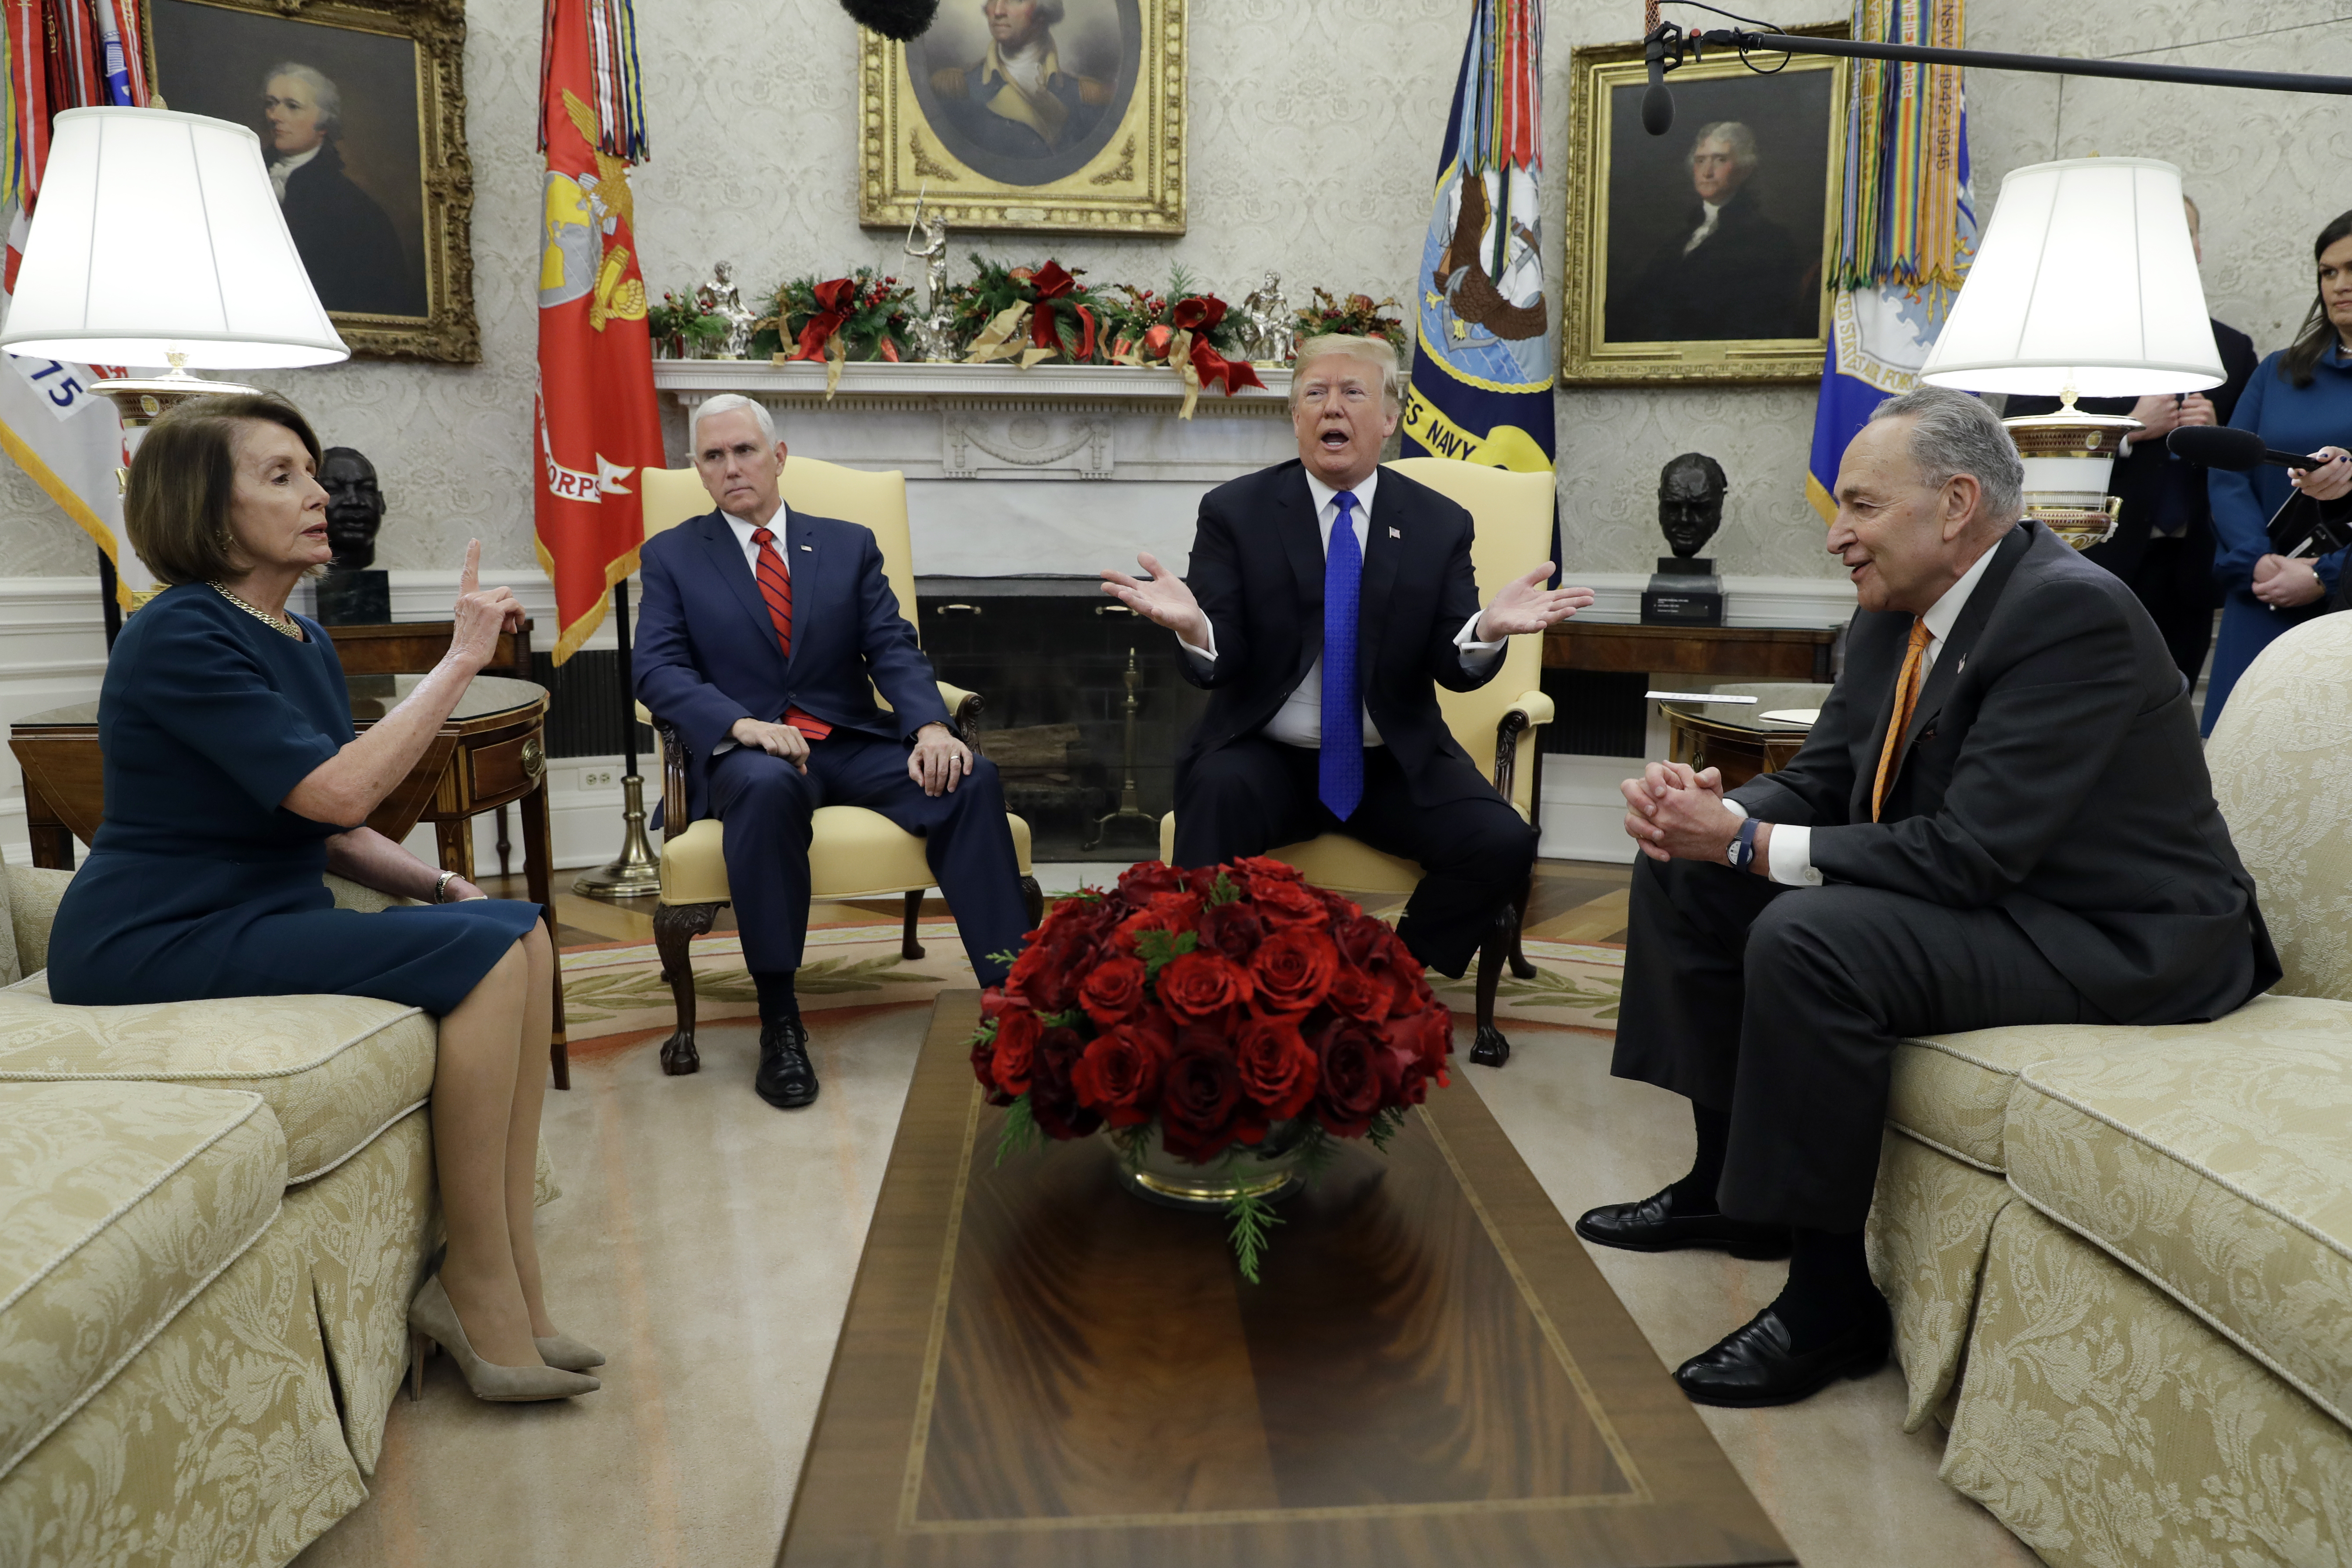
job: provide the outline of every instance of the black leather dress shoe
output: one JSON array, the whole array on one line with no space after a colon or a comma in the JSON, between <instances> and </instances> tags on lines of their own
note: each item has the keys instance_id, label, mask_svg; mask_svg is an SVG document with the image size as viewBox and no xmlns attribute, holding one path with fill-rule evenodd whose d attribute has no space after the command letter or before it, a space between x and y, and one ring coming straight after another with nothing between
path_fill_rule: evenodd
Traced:
<instances>
[{"instance_id":1,"label":"black leather dress shoe","mask_svg":"<svg viewBox=\"0 0 2352 1568\"><path fill-rule=\"evenodd\" d=\"M1807 1352L1793 1351L1787 1325L1771 1306L1706 1352L1685 1362L1674 1374L1678 1386L1696 1403L1731 1407L1777 1406L1802 1401L1840 1378L1869 1376L1885 1363L1891 1344L1891 1321L1884 1301L1875 1301L1834 1340Z\"/></svg>"},{"instance_id":2,"label":"black leather dress shoe","mask_svg":"<svg viewBox=\"0 0 2352 1568\"><path fill-rule=\"evenodd\" d=\"M1773 1259L1790 1256L1792 1237L1788 1227L1738 1220L1716 1213L1680 1212L1672 1186L1639 1202L1606 1205L1588 1211L1574 1223L1577 1235L1594 1244L1643 1252L1698 1248L1722 1249L1741 1259Z\"/></svg>"},{"instance_id":3,"label":"black leather dress shoe","mask_svg":"<svg viewBox=\"0 0 2352 1568\"><path fill-rule=\"evenodd\" d=\"M755 1079L755 1089L762 1100L780 1109L799 1109L811 1103L817 1098L819 1084L806 1050L808 1035L803 1023L795 1021L763 1026L761 1037L761 1058Z\"/></svg>"}]
</instances>

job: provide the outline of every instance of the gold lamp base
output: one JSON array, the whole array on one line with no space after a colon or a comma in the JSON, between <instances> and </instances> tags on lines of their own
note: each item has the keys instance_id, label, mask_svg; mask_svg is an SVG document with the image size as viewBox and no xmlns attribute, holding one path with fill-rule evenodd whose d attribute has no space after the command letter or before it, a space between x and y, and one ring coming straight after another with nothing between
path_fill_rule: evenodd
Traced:
<instances>
[{"instance_id":1,"label":"gold lamp base","mask_svg":"<svg viewBox=\"0 0 2352 1568\"><path fill-rule=\"evenodd\" d=\"M590 896L638 897L659 894L660 887L659 863L646 837L642 776L634 774L625 776L625 840L620 857L602 868L581 874L572 883L574 893Z\"/></svg>"},{"instance_id":2,"label":"gold lamp base","mask_svg":"<svg viewBox=\"0 0 2352 1568\"><path fill-rule=\"evenodd\" d=\"M174 406L197 396L254 394L257 389L246 384L202 380L189 374L184 368L186 354L175 352L170 355L171 370L162 377L119 377L100 379L90 388L114 404L126 431L142 430Z\"/></svg>"},{"instance_id":3,"label":"gold lamp base","mask_svg":"<svg viewBox=\"0 0 2352 1568\"><path fill-rule=\"evenodd\" d=\"M2130 417L2089 413L2075 406L2074 388L2064 388L2059 411L2003 420L2024 462L2024 516L2042 524L2078 551L2104 542L2114 534L2121 500L2106 494L2114 459L2124 438L2144 426Z\"/></svg>"}]
</instances>

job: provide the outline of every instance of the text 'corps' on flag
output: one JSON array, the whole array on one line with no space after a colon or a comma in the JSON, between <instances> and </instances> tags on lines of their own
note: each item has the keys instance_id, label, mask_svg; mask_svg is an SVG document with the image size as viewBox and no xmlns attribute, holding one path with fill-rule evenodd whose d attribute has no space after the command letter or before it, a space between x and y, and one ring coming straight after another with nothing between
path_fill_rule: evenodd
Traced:
<instances>
[{"instance_id":1,"label":"text 'corps' on flag","mask_svg":"<svg viewBox=\"0 0 2352 1568\"><path fill-rule=\"evenodd\" d=\"M644 532L639 470L663 464L662 443L646 320L647 302L635 247L627 170L646 153L629 0L548 0L544 21L540 140L546 157L542 206L534 521L540 559L554 587L560 629L552 657L560 664L584 643L604 620L611 587L635 571Z\"/></svg>"}]
</instances>

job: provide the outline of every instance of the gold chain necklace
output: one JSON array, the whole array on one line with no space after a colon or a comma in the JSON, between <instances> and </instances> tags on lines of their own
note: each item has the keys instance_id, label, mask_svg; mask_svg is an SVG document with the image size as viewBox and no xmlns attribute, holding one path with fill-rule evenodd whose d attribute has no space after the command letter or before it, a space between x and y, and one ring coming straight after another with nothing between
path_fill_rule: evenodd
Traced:
<instances>
[{"instance_id":1,"label":"gold chain necklace","mask_svg":"<svg viewBox=\"0 0 2352 1568\"><path fill-rule=\"evenodd\" d=\"M271 615L247 601L216 580L211 580L207 584L229 602L281 634L296 640L305 640L303 632L288 617Z\"/></svg>"}]
</instances>

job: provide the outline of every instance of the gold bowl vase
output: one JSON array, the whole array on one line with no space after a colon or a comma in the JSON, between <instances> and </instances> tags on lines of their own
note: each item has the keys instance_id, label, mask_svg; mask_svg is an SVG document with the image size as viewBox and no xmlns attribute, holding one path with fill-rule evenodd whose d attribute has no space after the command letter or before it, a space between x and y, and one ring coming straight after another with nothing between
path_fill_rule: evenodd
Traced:
<instances>
[{"instance_id":1,"label":"gold bowl vase","mask_svg":"<svg viewBox=\"0 0 2352 1568\"><path fill-rule=\"evenodd\" d=\"M1298 1168L1301 1141L1298 1122L1278 1123L1255 1147L1236 1143L1207 1164L1196 1164L1168 1152L1155 1122L1129 1145L1115 1139L1117 1178L1127 1190L1144 1200L1181 1208L1223 1210L1241 1196L1277 1203L1304 1185Z\"/></svg>"}]
</instances>

